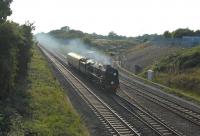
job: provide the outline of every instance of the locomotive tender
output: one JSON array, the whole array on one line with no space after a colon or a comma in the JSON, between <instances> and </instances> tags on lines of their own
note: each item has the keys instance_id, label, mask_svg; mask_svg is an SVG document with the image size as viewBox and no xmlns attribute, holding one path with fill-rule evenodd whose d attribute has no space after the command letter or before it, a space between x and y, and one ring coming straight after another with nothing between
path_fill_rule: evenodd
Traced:
<instances>
[{"instance_id":1,"label":"locomotive tender","mask_svg":"<svg viewBox=\"0 0 200 136\"><path fill-rule=\"evenodd\" d=\"M72 52L67 54L67 58L68 64L76 69L85 75L93 82L97 85L101 87L104 90L112 92L116 92L119 87L118 71L109 65L103 65L100 63L96 62L93 60L82 56Z\"/></svg>"}]
</instances>

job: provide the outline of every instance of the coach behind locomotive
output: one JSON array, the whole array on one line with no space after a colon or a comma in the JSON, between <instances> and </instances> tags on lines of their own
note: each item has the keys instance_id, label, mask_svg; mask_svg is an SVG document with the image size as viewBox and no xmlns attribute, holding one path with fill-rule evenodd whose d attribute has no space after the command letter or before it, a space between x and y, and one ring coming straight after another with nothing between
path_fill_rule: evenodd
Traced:
<instances>
[{"instance_id":1,"label":"coach behind locomotive","mask_svg":"<svg viewBox=\"0 0 200 136\"><path fill-rule=\"evenodd\" d=\"M102 64L97 62L93 60L79 55L80 54L72 53L72 52L67 54L67 58L68 64L72 66L85 75L93 82L97 85L101 87L103 89L107 91L116 92L118 87L119 87L118 71L109 65L102 65Z\"/></svg>"}]
</instances>

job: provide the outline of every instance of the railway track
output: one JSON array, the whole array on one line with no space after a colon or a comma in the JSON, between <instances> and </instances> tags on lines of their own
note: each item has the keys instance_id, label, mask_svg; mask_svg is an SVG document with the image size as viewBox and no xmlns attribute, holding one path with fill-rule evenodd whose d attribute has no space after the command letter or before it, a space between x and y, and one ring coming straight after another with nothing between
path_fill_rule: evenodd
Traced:
<instances>
[{"instance_id":1,"label":"railway track","mask_svg":"<svg viewBox=\"0 0 200 136\"><path fill-rule=\"evenodd\" d=\"M142 131L135 126L134 122L129 121L127 117L125 122L125 116L121 114L122 110L120 111L113 110L112 106L108 106L105 102L96 95L90 89L85 86L83 82L76 78L71 72L66 69L66 65L65 57L56 53L49 53L49 57L50 55L52 60L53 58L52 62L55 61L57 67L61 73L69 73L64 75L66 79L73 87L81 97L88 105L93 111L111 135L142 135L143 129ZM157 135L167 136L171 136L175 135L179 136L183 136L184 134L174 129L174 127L170 127L168 123L164 123L166 122L154 114L150 112L141 105L140 105L135 101L130 96L125 90L120 90L126 93L127 97L129 97L129 100L124 99L124 97L112 99L118 104L118 107L124 107L122 108L130 113L133 116L137 118L145 125L149 128L153 130ZM125 85L132 90L136 90L140 96L152 102L157 104L170 111L172 111L183 118L188 120L199 126L198 120L200 116L198 112L195 112L183 107L178 104L165 98L150 92L154 90L152 89L146 88L141 85L138 85L138 83L134 83L126 79L127 80L121 80L121 84ZM189 117L187 114L197 117L197 119ZM105 108L107 106L110 108ZM178 106L182 107L177 108ZM138 132L135 128L137 128Z\"/></svg>"},{"instance_id":2,"label":"railway track","mask_svg":"<svg viewBox=\"0 0 200 136\"><path fill-rule=\"evenodd\" d=\"M157 135L162 136L183 136L183 134L182 134L176 130L168 126L162 121L155 116L152 115L144 110L143 107L136 102L134 103L136 104L132 104L126 100L119 96L116 97L118 97L116 101L115 97L113 100L119 105L124 108L124 110L128 111L129 113L130 114L135 117L142 122L149 128L154 131ZM57 54L58 59L62 60L61 63L63 63L63 65L67 65L62 62L63 60L64 56ZM124 104L125 103L127 104L123 105L122 103L118 102L119 98L121 102L122 100ZM129 105L128 106L128 107L125 106ZM136 108L133 108L134 107ZM134 111L135 110L137 111Z\"/></svg>"},{"instance_id":3,"label":"railway track","mask_svg":"<svg viewBox=\"0 0 200 136\"><path fill-rule=\"evenodd\" d=\"M131 101L121 97L121 96L117 94L112 97L117 104L121 105L124 109L124 110L128 111L131 115L136 117L142 122L154 131L157 135L162 136L183 136L183 134L165 124L164 121L158 118L151 113L146 110L143 106L138 103L133 99L131 99Z\"/></svg>"},{"instance_id":4,"label":"railway track","mask_svg":"<svg viewBox=\"0 0 200 136\"><path fill-rule=\"evenodd\" d=\"M144 98L163 107L163 108L167 109L183 118L199 126L200 126L200 113L193 111L182 106L170 100L163 97L159 96L155 94L149 93L153 91L152 89L143 87L138 85L125 80L121 80L121 84L122 84L128 87L133 90L138 92L138 96L139 95Z\"/></svg>"},{"instance_id":5,"label":"railway track","mask_svg":"<svg viewBox=\"0 0 200 136\"><path fill-rule=\"evenodd\" d=\"M146 99L163 107L164 108L169 110L183 118L197 125L198 126L200 126L200 112L195 111L184 106L183 107L184 103L179 103L173 100L173 101L169 99L164 96L158 95L153 88L145 86L137 82L134 81L137 80L143 82L142 79L137 78L135 79L135 76L133 81L130 80L132 79L125 79L122 73L122 78L120 82L122 84L123 84L133 90L137 91L139 95ZM123 73L124 71L119 68L119 70ZM116 67L120 67L118 63L117 63ZM159 87L158 87L159 89L161 88ZM156 86L157 88L157 85ZM162 86L161 87L162 89Z\"/></svg>"},{"instance_id":6,"label":"railway track","mask_svg":"<svg viewBox=\"0 0 200 136\"><path fill-rule=\"evenodd\" d=\"M63 75L65 78L71 85L74 89L88 105L94 112L101 121L104 124L111 135L122 136L120 135L135 136L140 136L140 133L136 130L126 121L120 116L101 99L96 95L81 81L76 77L67 69L54 57L46 50L43 48L41 48L43 52L55 66Z\"/></svg>"}]
</instances>

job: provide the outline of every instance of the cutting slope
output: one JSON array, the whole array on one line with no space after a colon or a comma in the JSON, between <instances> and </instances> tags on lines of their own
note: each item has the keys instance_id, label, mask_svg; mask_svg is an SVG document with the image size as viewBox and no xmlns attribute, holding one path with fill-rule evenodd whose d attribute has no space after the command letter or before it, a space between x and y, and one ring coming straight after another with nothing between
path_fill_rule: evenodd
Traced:
<instances>
[{"instance_id":1,"label":"cutting slope","mask_svg":"<svg viewBox=\"0 0 200 136\"><path fill-rule=\"evenodd\" d=\"M177 47L165 46L160 46L150 45L144 44L146 45L139 45L132 48L126 52L122 54L121 60L122 64L122 66L135 73L141 72L143 69L151 65L155 62L159 60L161 58L170 54L172 54L181 49L182 48Z\"/></svg>"}]
</instances>

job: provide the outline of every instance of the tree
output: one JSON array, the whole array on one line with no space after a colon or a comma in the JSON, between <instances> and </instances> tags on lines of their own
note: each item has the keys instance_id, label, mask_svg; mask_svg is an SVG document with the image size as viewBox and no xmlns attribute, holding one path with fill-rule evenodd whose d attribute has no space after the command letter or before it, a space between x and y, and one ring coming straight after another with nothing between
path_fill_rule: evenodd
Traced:
<instances>
[{"instance_id":1,"label":"tree","mask_svg":"<svg viewBox=\"0 0 200 136\"><path fill-rule=\"evenodd\" d=\"M108 33L108 37L114 39L118 37L118 35L113 31L112 31Z\"/></svg>"},{"instance_id":2,"label":"tree","mask_svg":"<svg viewBox=\"0 0 200 136\"><path fill-rule=\"evenodd\" d=\"M26 75L28 67L28 63L30 60L32 55L31 52L31 48L33 44L33 37L32 30L36 29L35 28L33 24L34 23L26 22L25 24L21 26L21 36L23 40L19 45L18 50L19 48L18 59L18 79L21 76Z\"/></svg>"},{"instance_id":3,"label":"tree","mask_svg":"<svg viewBox=\"0 0 200 136\"><path fill-rule=\"evenodd\" d=\"M5 23L0 23L0 73L0 79L4 79L0 81L0 99L6 98L11 95L12 95L12 91L16 84L19 77L25 75L27 71L27 66L31 56L31 48L33 44L32 37L33 39L32 30L34 29L33 24L29 23L25 23L27 24L21 26L18 24L13 22L5 21Z\"/></svg>"},{"instance_id":4,"label":"tree","mask_svg":"<svg viewBox=\"0 0 200 136\"><path fill-rule=\"evenodd\" d=\"M164 35L165 38L171 38L172 36L170 32L169 31L165 31L163 35Z\"/></svg>"},{"instance_id":5,"label":"tree","mask_svg":"<svg viewBox=\"0 0 200 136\"><path fill-rule=\"evenodd\" d=\"M62 29L60 30L68 32L70 29L70 27L69 26L65 26L60 28Z\"/></svg>"},{"instance_id":6,"label":"tree","mask_svg":"<svg viewBox=\"0 0 200 136\"><path fill-rule=\"evenodd\" d=\"M0 23L4 22L7 18L7 16L11 15L12 13L11 8L10 10L10 5L13 0L0 0Z\"/></svg>"},{"instance_id":7,"label":"tree","mask_svg":"<svg viewBox=\"0 0 200 136\"><path fill-rule=\"evenodd\" d=\"M82 39L85 44L91 45L91 39L89 37L85 37Z\"/></svg>"},{"instance_id":8,"label":"tree","mask_svg":"<svg viewBox=\"0 0 200 136\"><path fill-rule=\"evenodd\" d=\"M200 36L200 30L196 30L198 31L195 31L195 36Z\"/></svg>"},{"instance_id":9,"label":"tree","mask_svg":"<svg viewBox=\"0 0 200 136\"><path fill-rule=\"evenodd\" d=\"M187 28L185 29L179 28L181 29L178 29L173 32L172 33L174 38L182 38L184 36L194 36L194 31L191 30Z\"/></svg>"},{"instance_id":10,"label":"tree","mask_svg":"<svg viewBox=\"0 0 200 136\"><path fill-rule=\"evenodd\" d=\"M0 24L0 70L1 74L0 75L0 79L4 79L2 80L0 80L0 98L5 98L10 94L10 90L14 87L15 83L15 79L17 74L17 69L18 69L17 65L18 63L17 59L18 47L17 47L20 42L21 42L20 33L19 28L18 30L19 25L14 23L5 22L5 23Z\"/></svg>"}]
</instances>

